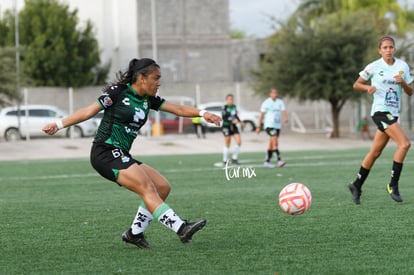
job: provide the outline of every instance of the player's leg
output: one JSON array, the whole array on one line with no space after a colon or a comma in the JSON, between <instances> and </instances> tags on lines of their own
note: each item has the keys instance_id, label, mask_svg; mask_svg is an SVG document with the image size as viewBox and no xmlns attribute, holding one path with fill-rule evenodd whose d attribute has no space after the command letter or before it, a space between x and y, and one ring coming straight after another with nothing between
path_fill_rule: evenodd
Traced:
<instances>
[{"instance_id":1,"label":"player's leg","mask_svg":"<svg viewBox=\"0 0 414 275\"><path fill-rule=\"evenodd\" d=\"M228 156L230 151L231 137L229 130L227 127L223 128L224 141L223 154L223 164L225 165L228 160Z\"/></svg>"},{"instance_id":2,"label":"player's leg","mask_svg":"<svg viewBox=\"0 0 414 275\"><path fill-rule=\"evenodd\" d=\"M370 170L374 164L376 160L381 154L384 148L389 140L389 136L382 131L381 130L377 130L374 137L374 140L370 149L363 160L361 166L355 179L352 183L347 186L352 194L353 200L355 204L360 204L360 198L362 191L362 186L367 178L369 174Z\"/></svg>"},{"instance_id":3,"label":"player's leg","mask_svg":"<svg viewBox=\"0 0 414 275\"><path fill-rule=\"evenodd\" d=\"M241 142L241 136L238 132L233 134L233 138L235 142L234 150L232 156L232 164L239 165L238 158L240 152Z\"/></svg>"},{"instance_id":4,"label":"player's leg","mask_svg":"<svg viewBox=\"0 0 414 275\"><path fill-rule=\"evenodd\" d=\"M133 164L128 168L120 171L117 180L119 184L139 195L143 200L146 207L151 215L161 223L178 234L182 242L187 242L191 240L193 234L202 228L206 224L206 220L202 219L194 223L188 223L180 218L163 200L157 190L157 184L160 189L162 196L168 196L169 190L169 183L166 187L163 177L155 170L146 165ZM123 239L132 243L133 243L139 247L143 247L131 240L128 239L124 232ZM157 182L156 184L153 180L153 177Z\"/></svg>"},{"instance_id":5,"label":"player's leg","mask_svg":"<svg viewBox=\"0 0 414 275\"><path fill-rule=\"evenodd\" d=\"M273 168L274 166L271 162L272 157L275 149L276 141L276 129L272 128L266 128L266 131L269 137L269 141L267 150L267 154L265 159L264 166L269 168Z\"/></svg>"},{"instance_id":6,"label":"player's leg","mask_svg":"<svg viewBox=\"0 0 414 275\"><path fill-rule=\"evenodd\" d=\"M278 165L279 167L283 167L286 163L286 162L282 160L281 155L279 149L279 143L280 129L276 129L276 138L274 146L274 152L276 156L278 161Z\"/></svg>"},{"instance_id":7,"label":"player's leg","mask_svg":"<svg viewBox=\"0 0 414 275\"><path fill-rule=\"evenodd\" d=\"M132 234L136 235L144 232L149 225L153 221L153 217L151 213L147 208L143 201L139 206L135 217L133 221L131 226L131 230ZM157 171L153 168L145 164L141 164L140 167L142 167L146 173L152 180L154 184L159 195L163 201L165 201L171 189L170 185L166 178L164 177Z\"/></svg>"},{"instance_id":8,"label":"player's leg","mask_svg":"<svg viewBox=\"0 0 414 275\"><path fill-rule=\"evenodd\" d=\"M392 140L397 144L397 148L394 154L391 174L391 178L390 182L387 186L387 190L390 195L392 199L398 202L403 202L399 192L399 180L401 172L403 167L403 163L407 153L411 145L410 141L398 123L393 124L388 126L385 132L389 135Z\"/></svg>"}]
</instances>

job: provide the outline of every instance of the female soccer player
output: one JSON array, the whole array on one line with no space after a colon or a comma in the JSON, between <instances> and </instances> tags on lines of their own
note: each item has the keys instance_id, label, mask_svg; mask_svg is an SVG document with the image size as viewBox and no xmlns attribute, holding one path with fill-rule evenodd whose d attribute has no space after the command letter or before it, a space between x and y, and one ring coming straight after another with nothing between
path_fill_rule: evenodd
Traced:
<instances>
[{"instance_id":1,"label":"female soccer player","mask_svg":"<svg viewBox=\"0 0 414 275\"><path fill-rule=\"evenodd\" d=\"M391 138L397 144L397 148L394 154L390 182L386 185L386 190L394 201L399 202L403 201L399 191L399 180L405 157L410 147L410 141L400 126L398 122L401 101L402 91L411 96L413 92L411 84L413 79L410 74L410 70L406 62L394 57L396 49L394 39L387 35L379 40L378 51L381 58L367 65L359 74L358 78L353 85L354 89L360 91L367 92L373 96L373 102L371 112L371 116L378 128L375 134L371 148L363 160L360 169L354 182L348 185L353 200L355 204L360 204L361 188L376 160L381 154L386 145ZM366 83L370 80L370 84Z\"/></svg>"},{"instance_id":2,"label":"female soccer player","mask_svg":"<svg viewBox=\"0 0 414 275\"><path fill-rule=\"evenodd\" d=\"M222 132L224 136L223 161L224 167L228 161L228 157L230 149L231 137L233 137L235 142L234 150L232 155L231 164L239 165L238 158L239 152L240 154L241 138L240 133L237 124L240 123L243 127L244 123L239 118L236 105L234 103L234 98L232 94L228 94L226 97L226 105L223 106L222 113L223 124L222 127Z\"/></svg>"},{"instance_id":3,"label":"female soccer player","mask_svg":"<svg viewBox=\"0 0 414 275\"><path fill-rule=\"evenodd\" d=\"M93 143L90 156L91 164L98 173L107 179L114 182L139 195L143 201L140 206L130 228L122 234L122 239L141 248L148 248L149 245L144 236L143 232L154 218L178 234L181 241L185 243L190 241L193 234L204 227L206 220L202 219L192 223L183 221L165 202L171 188L169 182L157 171L148 165L136 160L130 155L129 151L133 142L137 136L139 130L147 120L149 109L169 112L178 116L193 117L198 116L203 117L206 121L219 125L221 118L211 113L188 106L173 104L156 95L160 85L161 74L159 65L152 59L143 58L130 60L128 71L117 73L117 83L104 89L103 94L92 104L75 112L62 120L44 126L43 131L51 136L59 130L89 119L103 109L104 115Z\"/></svg>"},{"instance_id":4,"label":"female soccer player","mask_svg":"<svg viewBox=\"0 0 414 275\"><path fill-rule=\"evenodd\" d=\"M261 126L263 121L264 121L263 127L269 137L269 141L264 167L273 168L274 166L271 162L272 155L275 153L277 157L279 167L283 167L286 163L286 162L282 160L278 145L278 137L279 137L282 124L282 119L286 124L288 120L287 114L284 103L282 99L278 98L278 90L272 86L269 93L269 97L262 103L261 108L261 113L256 131L259 134L261 130Z\"/></svg>"}]
</instances>

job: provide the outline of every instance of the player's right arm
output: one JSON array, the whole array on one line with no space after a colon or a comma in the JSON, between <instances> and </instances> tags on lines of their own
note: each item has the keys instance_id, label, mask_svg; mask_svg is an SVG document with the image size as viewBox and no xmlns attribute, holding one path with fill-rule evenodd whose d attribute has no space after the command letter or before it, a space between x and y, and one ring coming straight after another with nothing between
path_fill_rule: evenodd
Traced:
<instances>
[{"instance_id":1,"label":"player's right arm","mask_svg":"<svg viewBox=\"0 0 414 275\"><path fill-rule=\"evenodd\" d=\"M59 121L50 123L45 125L41 130L47 134L52 135L56 133L59 130L63 128L69 127L89 119L91 118L98 113L102 109L101 105L97 102L95 102L90 105L86 107L80 109L68 116Z\"/></svg>"},{"instance_id":2,"label":"player's right arm","mask_svg":"<svg viewBox=\"0 0 414 275\"><path fill-rule=\"evenodd\" d=\"M366 80L360 76L354 83L353 86L354 89L358 91L366 91L370 94L373 94L376 90L376 88L377 87L366 84Z\"/></svg>"},{"instance_id":3,"label":"player's right arm","mask_svg":"<svg viewBox=\"0 0 414 275\"><path fill-rule=\"evenodd\" d=\"M259 134L261 130L263 120L265 113L266 112L261 112L260 115L257 127L256 128L256 133L258 133Z\"/></svg>"}]
</instances>

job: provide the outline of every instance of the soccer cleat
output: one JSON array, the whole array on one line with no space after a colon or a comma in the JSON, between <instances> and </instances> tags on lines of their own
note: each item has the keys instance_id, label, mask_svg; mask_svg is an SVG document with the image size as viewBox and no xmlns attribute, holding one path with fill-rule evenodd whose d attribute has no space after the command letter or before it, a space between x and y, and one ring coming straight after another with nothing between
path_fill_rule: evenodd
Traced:
<instances>
[{"instance_id":1,"label":"soccer cleat","mask_svg":"<svg viewBox=\"0 0 414 275\"><path fill-rule=\"evenodd\" d=\"M143 233L142 233L135 235L132 232L131 227L129 230L125 231L122 235L122 240L128 243L133 244L140 248L150 248L150 246L148 242L146 240Z\"/></svg>"},{"instance_id":2,"label":"soccer cleat","mask_svg":"<svg viewBox=\"0 0 414 275\"><path fill-rule=\"evenodd\" d=\"M238 160L236 159L232 159L231 163L232 165L236 165L239 166L240 164Z\"/></svg>"},{"instance_id":3,"label":"soccer cleat","mask_svg":"<svg viewBox=\"0 0 414 275\"><path fill-rule=\"evenodd\" d=\"M403 200L401 196L400 195L399 191L398 186L390 186L390 184L388 184L387 187L387 191L390 195L393 200L397 202L403 202Z\"/></svg>"},{"instance_id":4,"label":"soccer cleat","mask_svg":"<svg viewBox=\"0 0 414 275\"><path fill-rule=\"evenodd\" d=\"M278 162L278 167L282 167L285 166L286 162L282 160L281 160L279 161Z\"/></svg>"},{"instance_id":5,"label":"soccer cleat","mask_svg":"<svg viewBox=\"0 0 414 275\"><path fill-rule=\"evenodd\" d=\"M264 167L269 168L273 168L276 166L274 165L270 162L269 161L265 161L264 163Z\"/></svg>"},{"instance_id":6,"label":"soccer cleat","mask_svg":"<svg viewBox=\"0 0 414 275\"><path fill-rule=\"evenodd\" d=\"M201 220L191 223L184 221L184 223L181 227L177 233L182 243L186 243L190 241L191 241L193 234L200 230L205 226L207 221L205 219L201 219Z\"/></svg>"},{"instance_id":7,"label":"soccer cleat","mask_svg":"<svg viewBox=\"0 0 414 275\"><path fill-rule=\"evenodd\" d=\"M360 190L356 187L354 187L356 186L352 183L348 185L348 187L352 195L352 200L353 200L355 204L359 205L360 203L360 195L361 197L362 190Z\"/></svg>"}]
</instances>

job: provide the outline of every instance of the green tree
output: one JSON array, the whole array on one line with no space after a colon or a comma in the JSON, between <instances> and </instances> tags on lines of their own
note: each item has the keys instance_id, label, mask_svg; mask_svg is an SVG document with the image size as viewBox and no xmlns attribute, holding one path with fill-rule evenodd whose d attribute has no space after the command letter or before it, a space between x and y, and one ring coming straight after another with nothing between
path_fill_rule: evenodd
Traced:
<instances>
[{"instance_id":1,"label":"green tree","mask_svg":"<svg viewBox=\"0 0 414 275\"><path fill-rule=\"evenodd\" d=\"M24 9L19 14L19 22L20 44L25 46L27 50L22 61L22 69L32 81L32 85L39 86L53 86L76 87L93 84L97 81L102 81L103 75L108 72L110 63L100 67L99 47L97 41L94 37L92 22L88 20L83 28L78 26L77 10L70 11L68 5L61 4L56 0L26 0ZM14 45L14 15L9 14L3 21L0 31L4 32L7 41L0 40L0 45Z\"/></svg>"},{"instance_id":2,"label":"green tree","mask_svg":"<svg viewBox=\"0 0 414 275\"><path fill-rule=\"evenodd\" d=\"M5 47L0 47L0 84L1 82L0 89L0 106L3 106L12 101L20 99L19 94L15 91L17 91L16 78L16 71L15 52L16 54L15 48Z\"/></svg>"},{"instance_id":3,"label":"green tree","mask_svg":"<svg viewBox=\"0 0 414 275\"><path fill-rule=\"evenodd\" d=\"M269 86L276 85L289 96L304 100L325 100L330 103L333 123L333 132L332 137L339 137L339 118L341 109L348 100L354 100L362 95L352 90L352 85L359 72L365 64L378 56L376 51L377 39L384 34L389 34L391 23L395 24L394 17L381 16L386 13L380 13L378 7L372 3L385 1L355 1L307 0L302 3L294 15L285 23L280 23L280 30L269 39L268 50L258 70L253 73L254 78L253 87L259 93L267 93ZM361 7L354 6L362 2L367 5ZM388 0L389 3L397 1ZM396 11L404 13L395 8Z\"/></svg>"}]
</instances>

